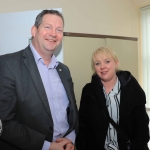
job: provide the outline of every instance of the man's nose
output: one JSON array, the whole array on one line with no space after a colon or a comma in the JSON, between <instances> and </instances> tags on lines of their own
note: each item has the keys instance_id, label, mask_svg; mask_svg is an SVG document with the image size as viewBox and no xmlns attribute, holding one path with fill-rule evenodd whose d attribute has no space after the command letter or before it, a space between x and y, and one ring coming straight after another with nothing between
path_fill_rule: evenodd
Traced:
<instances>
[{"instance_id":1,"label":"man's nose","mask_svg":"<svg viewBox=\"0 0 150 150\"><path fill-rule=\"evenodd\" d=\"M57 34L55 29L53 29L50 31L50 35L53 37L56 37Z\"/></svg>"}]
</instances>

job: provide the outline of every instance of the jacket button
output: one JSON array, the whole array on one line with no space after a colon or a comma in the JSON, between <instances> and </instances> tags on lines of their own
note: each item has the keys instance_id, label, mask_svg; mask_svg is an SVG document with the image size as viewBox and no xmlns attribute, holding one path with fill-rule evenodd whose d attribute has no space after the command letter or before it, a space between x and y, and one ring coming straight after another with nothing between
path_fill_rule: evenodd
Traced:
<instances>
[{"instance_id":1,"label":"jacket button","mask_svg":"<svg viewBox=\"0 0 150 150\"><path fill-rule=\"evenodd\" d=\"M52 130L54 128L50 127L49 126L49 130Z\"/></svg>"}]
</instances>

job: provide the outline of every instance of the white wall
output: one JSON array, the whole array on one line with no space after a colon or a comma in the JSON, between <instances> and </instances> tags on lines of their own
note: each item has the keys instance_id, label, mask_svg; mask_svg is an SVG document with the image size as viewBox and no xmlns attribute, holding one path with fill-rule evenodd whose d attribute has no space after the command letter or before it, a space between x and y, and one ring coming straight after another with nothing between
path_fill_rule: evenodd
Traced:
<instances>
[{"instance_id":1,"label":"white wall","mask_svg":"<svg viewBox=\"0 0 150 150\"><path fill-rule=\"evenodd\" d=\"M87 0L77 0L73 1L67 0L32 0L28 1L12 0L14 1L6 0L0 0L0 13L9 12L15 12L29 10L33 10L49 8L61 8L63 9L63 13L65 20L65 26L64 30L65 32L88 33L94 34L113 35L119 36L136 37L140 38L139 19L139 8L135 7L136 6L135 2L137 1L135 0L93 0L95 1ZM141 75L140 64L138 64L140 68L139 69L139 81L142 82L140 81ZM139 55L142 50L138 47ZM139 0L142 1L148 1L146 0ZM139 56L139 61L140 59L140 55Z\"/></svg>"},{"instance_id":2,"label":"white wall","mask_svg":"<svg viewBox=\"0 0 150 150\"><path fill-rule=\"evenodd\" d=\"M137 18L138 14L138 10L134 7L131 1L132 0L93 0L95 1L87 0L77 0L73 1L67 0L33 0L28 1L12 0L14 1L6 0L0 0L0 13L7 12L15 12L27 10L33 10L49 8L61 8L63 9L63 13L65 20L65 32L89 33L98 34L110 35L138 37L138 22Z\"/></svg>"}]
</instances>

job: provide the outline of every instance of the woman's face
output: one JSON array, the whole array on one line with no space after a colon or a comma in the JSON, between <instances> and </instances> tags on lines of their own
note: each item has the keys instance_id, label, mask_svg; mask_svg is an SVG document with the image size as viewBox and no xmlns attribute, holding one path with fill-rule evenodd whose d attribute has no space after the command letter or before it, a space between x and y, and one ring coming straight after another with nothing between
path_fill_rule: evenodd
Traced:
<instances>
[{"instance_id":1,"label":"woman's face","mask_svg":"<svg viewBox=\"0 0 150 150\"><path fill-rule=\"evenodd\" d=\"M116 69L118 65L118 60L116 63L113 58L109 57L108 56L103 54L101 57L96 56L94 60L94 67L95 71L100 78L102 82L108 82L112 80L116 79Z\"/></svg>"}]
</instances>

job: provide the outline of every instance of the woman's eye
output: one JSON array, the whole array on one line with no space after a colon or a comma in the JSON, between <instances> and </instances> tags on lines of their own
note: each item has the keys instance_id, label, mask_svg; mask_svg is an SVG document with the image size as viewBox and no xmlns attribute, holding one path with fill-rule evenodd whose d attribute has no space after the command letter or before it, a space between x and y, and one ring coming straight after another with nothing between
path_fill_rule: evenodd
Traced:
<instances>
[{"instance_id":1,"label":"woman's eye","mask_svg":"<svg viewBox=\"0 0 150 150\"><path fill-rule=\"evenodd\" d=\"M100 65L98 64L100 63L95 63L96 66Z\"/></svg>"},{"instance_id":2,"label":"woman's eye","mask_svg":"<svg viewBox=\"0 0 150 150\"><path fill-rule=\"evenodd\" d=\"M106 61L106 63L109 63L111 61Z\"/></svg>"}]
</instances>

